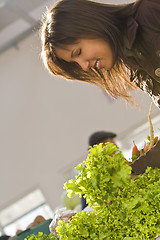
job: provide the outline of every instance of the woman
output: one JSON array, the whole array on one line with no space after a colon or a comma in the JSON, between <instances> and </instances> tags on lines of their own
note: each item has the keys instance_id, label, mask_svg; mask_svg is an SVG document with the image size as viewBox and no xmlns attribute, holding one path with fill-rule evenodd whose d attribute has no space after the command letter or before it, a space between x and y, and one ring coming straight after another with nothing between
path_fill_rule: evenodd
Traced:
<instances>
[{"instance_id":1,"label":"woman","mask_svg":"<svg viewBox=\"0 0 160 240\"><path fill-rule=\"evenodd\" d=\"M102 4L86 0L62 0L47 12L41 31L42 47L42 57L45 65L50 72L68 79L85 81L96 85L104 89L115 98L121 97L130 102L132 101L129 91L131 87L136 88L138 87L150 95L157 106L160 107L160 0L139 0L133 3L122 5L114 5Z\"/></svg>"}]
</instances>

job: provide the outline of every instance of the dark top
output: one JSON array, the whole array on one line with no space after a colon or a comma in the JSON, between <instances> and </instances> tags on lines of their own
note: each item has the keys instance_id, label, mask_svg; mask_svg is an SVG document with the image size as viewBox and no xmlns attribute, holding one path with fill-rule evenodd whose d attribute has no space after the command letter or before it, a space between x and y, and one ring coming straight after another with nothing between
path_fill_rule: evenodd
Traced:
<instances>
[{"instance_id":1,"label":"dark top","mask_svg":"<svg viewBox=\"0 0 160 240\"><path fill-rule=\"evenodd\" d=\"M126 49L126 53L129 58L134 58L140 67L139 72L141 72L141 70L146 73L146 75L140 76L135 82L139 88L148 93L152 98L155 104L160 108L160 0L139 0L139 4L135 14L128 20L127 25L125 43Z\"/></svg>"}]
</instances>

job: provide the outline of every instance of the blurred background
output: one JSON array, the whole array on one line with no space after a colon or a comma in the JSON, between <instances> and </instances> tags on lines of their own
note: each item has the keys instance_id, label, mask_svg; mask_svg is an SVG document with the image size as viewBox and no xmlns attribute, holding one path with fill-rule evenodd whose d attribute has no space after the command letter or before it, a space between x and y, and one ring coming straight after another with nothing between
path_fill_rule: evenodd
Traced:
<instances>
[{"instance_id":1,"label":"blurred background","mask_svg":"<svg viewBox=\"0 0 160 240\"><path fill-rule=\"evenodd\" d=\"M117 134L116 141L127 159L131 158L131 151L134 139L139 147L143 145L149 132L148 114L151 101L150 97L140 91L132 92L141 108L137 108L127 104L121 100L116 101L110 97L102 90L94 86L80 82L67 81L59 77L53 77L45 70L40 58L40 38L39 30L41 18L46 9L55 3L55 1L35 0L0 0L0 124L0 219L0 235L5 234L14 235L17 229L25 229L28 224L34 220L35 216L42 215L47 219L53 217L55 210L63 206L66 195L63 188L64 182L75 176L74 167L86 159L88 148L88 139L91 134L96 131L110 131ZM152 119L156 136L160 134L160 114L158 109L153 105L152 114ZM119 4L130 1L105 0L100 2ZM76 205L80 204L79 200L75 199Z\"/></svg>"}]
</instances>

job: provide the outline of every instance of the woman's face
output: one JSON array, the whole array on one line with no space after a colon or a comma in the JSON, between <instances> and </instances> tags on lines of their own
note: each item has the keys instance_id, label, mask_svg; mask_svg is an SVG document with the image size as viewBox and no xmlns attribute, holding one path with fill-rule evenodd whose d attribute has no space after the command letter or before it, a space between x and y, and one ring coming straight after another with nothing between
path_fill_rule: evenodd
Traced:
<instances>
[{"instance_id":1,"label":"woman's face","mask_svg":"<svg viewBox=\"0 0 160 240\"><path fill-rule=\"evenodd\" d=\"M56 52L57 57L64 60L68 62L77 62L81 67L84 71L88 71L91 68L96 68L100 69L104 68L107 70L111 69L113 66L113 54L110 46L107 42L102 39L98 38L99 39L82 39L78 40L75 44L68 45L63 48L56 48L55 52Z\"/></svg>"}]
</instances>

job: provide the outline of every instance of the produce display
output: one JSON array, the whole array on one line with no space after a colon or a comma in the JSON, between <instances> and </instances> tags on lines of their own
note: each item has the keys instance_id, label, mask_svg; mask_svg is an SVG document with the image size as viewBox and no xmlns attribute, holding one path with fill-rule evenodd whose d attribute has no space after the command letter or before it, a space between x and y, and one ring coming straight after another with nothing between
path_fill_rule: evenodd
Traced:
<instances>
[{"instance_id":1,"label":"produce display","mask_svg":"<svg viewBox=\"0 0 160 240\"><path fill-rule=\"evenodd\" d=\"M85 168L82 163L76 167L79 173L74 180L69 180L65 185L69 195L76 193L81 195L84 194L87 202L95 211L89 212L82 211L73 216L69 223L60 220L56 230L59 234L59 238L63 240L94 239L113 239L126 240L133 239L137 240L144 239L154 239L160 232L160 169L156 169L148 168L144 174L138 176L134 179L131 178L131 167L127 164L121 151L112 143L106 143L106 147L102 147L102 144L96 145L89 150L89 154L85 162Z\"/></svg>"}]
</instances>

